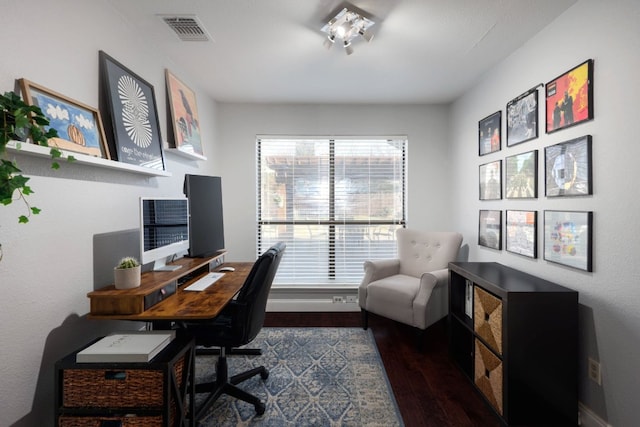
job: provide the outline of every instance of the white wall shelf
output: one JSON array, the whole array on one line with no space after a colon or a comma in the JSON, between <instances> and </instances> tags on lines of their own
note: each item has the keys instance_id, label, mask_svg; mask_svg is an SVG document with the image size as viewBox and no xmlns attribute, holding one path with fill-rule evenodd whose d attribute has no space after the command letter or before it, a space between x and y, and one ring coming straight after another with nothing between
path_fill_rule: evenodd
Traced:
<instances>
[{"instance_id":1,"label":"white wall shelf","mask_svg":"<svg viewBox=\"0 0 640 427\"><path fill-rule=\"evenodd\" d=\"M161 176L168 177L173 175L169 172L150 168L116 161L87 155L81 153L77 153L61 149L62 155L61 160L66 160L68 156L72 155L75 159L74 163L90 165L103 168L119 170L139 174L154 176ZM46 157L50 158L50 147L46 147L26 142L10 141L7 145L7 151L40 157Z\"/></svg>"},{"instance_id":2,"label":"white wall shelf","mask_svg":"<svg viewBox=\"0 0 640 427\"><path fill-rule=\"evenodd\" d=\"M194 160L207 160L207 157L204 156L196 153L192 153L187 151L181 150L177 148L168 148L163 151L167 152L183 157Z\"/></svg>"}]
</instances>

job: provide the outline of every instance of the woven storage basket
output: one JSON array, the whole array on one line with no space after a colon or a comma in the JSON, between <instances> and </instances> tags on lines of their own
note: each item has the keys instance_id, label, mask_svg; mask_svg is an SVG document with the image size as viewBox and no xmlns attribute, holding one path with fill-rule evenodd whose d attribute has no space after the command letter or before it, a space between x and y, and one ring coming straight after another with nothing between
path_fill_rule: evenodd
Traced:
<instances>
[{"instance_id":1,"label":"woven storage basket","mask_svg":"<svg viewBox=\"0 0 640 427\"><path fill-rule=\"evenodd\" d=\"M123 408L132 407L161 407L163 403L163 374L162 370L140 369L65 369L63 373L63 406L68 408L81 407L98 407L102 408L113 407ZM184 355L174 364L174 369L179 386L181 386L184 363ZM117 372L122 379L110 379L112 372Z\"/></svg>"},{"instance_id":2,"label":"woven storage basket","mask_svg":"<svg viewBox=\"0 0 640 427\"><path fill-rule=\"evenodd\" d=\"M496 356L476 338L475 349L475 359L474 382L494 408L497 410L500 415L503 415L503 368L502 361Z\"/></svg>"},{"instance_id":3,"label":"woven storage basket","mask_svg":"<svg viewBox=\"0 0 640 427\"><path fill-rule=\"evenodd\" d=\"M479 336L500 355L502 355L502 321L503 317L502 312L502 300L476 286L474 289L474 328L478 336Z\"/></svg>"},{"instance_id":4,"label":"woven storage basket","mask_svg":"<svg viewBox=\"0 0 640 427\"><path fill-rule=\"evenodd\" d=\"M122 427L156 427L162 425L162 417L158 416L134 416L112 417L92 417L82 416L80 417L64 416L59 417L59 427L101 427L105 421L119 422Z\"/></svg>"}]
</instances>

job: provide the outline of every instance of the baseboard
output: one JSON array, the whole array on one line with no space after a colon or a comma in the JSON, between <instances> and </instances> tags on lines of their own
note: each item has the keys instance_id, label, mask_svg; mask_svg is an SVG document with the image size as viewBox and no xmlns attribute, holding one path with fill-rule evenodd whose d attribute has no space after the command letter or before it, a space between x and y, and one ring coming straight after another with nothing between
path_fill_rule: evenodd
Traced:
<instances>
[{"instance_id":1,"label":"baseboard","mask_svg":"<svg viewBox=\"0 0 640 427\"><path fill-rule=\"evenodd\" d=\"M579 425L582 427L613 427L612 425L603 420L595 413L590 409L580 402L579 403Z\"/></svg>"},{"instance_id":2,"label":"baseboard","mask_svg":"<svg viewBox=\"0 0 640 427\"><path fill-rule=\"evenodd\" d=\"M270 298L267 303L267 311L270 312L353 312L360 311L360 306L356 303L348 302L334 302L330 300L304 299L274 299Z\"/></svg>"}]
</instances>

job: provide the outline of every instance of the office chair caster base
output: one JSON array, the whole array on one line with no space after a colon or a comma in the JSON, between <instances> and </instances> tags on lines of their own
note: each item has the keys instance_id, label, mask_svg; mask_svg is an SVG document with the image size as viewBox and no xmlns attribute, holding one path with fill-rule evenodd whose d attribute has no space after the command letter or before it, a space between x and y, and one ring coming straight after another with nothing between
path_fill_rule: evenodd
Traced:
<instances>
[{"instance_id":1,"label":"office chair caster base","mask_svg":"<svg viewBox=\"0 0 640 427\"><path fill-rule=\"evenodd\" d=\"M262 380L266 380L269 376L269 371L265 369L264 371L261 371L260 375Z\"/></svg>"},{"instance_id":2,"label":"office chair caster base","mask_svg":"<svg viewBox=\"0 0 640 427\"><path fill-rule=\"evenodd\" d=\"M260 416L264 414L266 409L266 408L265 404L261 403L258 403L254 405L255 410L257 415Z\"/></svg>"}]
</instances>

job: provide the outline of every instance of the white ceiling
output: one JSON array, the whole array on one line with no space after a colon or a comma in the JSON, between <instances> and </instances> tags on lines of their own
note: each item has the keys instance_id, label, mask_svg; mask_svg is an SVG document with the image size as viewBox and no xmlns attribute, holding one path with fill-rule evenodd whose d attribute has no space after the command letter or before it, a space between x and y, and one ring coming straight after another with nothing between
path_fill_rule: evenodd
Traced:
<instances>
[{"instance_id":1,"label":"white ceiling","mask_svg":"<svg viewBox=\"0 0 640 427\"><path fill-rule=\"evenodd\" d=\"M372 15L376 23L372 28L375 38L369 43L361 39L353 43L355 52L348 57L338 45L329 50L323 48L324 34L319 31L328 17L346 4L339 0L109 0L115 9L159 52L188 71L191 82L186 78L181 79L205 89L212 98L224 102L281 103L369 103L401 104L451 102L467 90L488 70L515 50L573 4L577 0L352 0L352 4ZM184 42L159 18L159 14L195 14L214 40L206 42Z\"/></svg>"}]
</instances>

